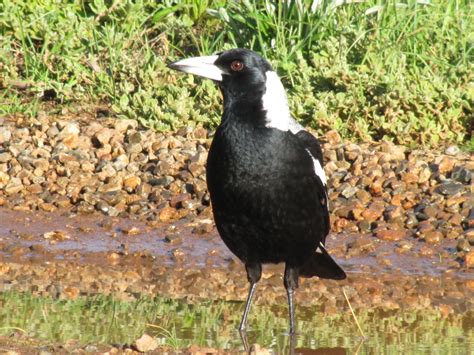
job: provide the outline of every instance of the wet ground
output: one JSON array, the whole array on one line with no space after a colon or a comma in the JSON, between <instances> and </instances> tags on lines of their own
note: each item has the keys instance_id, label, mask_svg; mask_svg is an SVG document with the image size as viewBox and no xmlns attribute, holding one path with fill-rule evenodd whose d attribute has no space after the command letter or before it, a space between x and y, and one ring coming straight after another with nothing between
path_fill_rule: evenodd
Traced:
<instances>
[{"instance_id":1,"label":"wet ground","mask_svg":"<svg viewBox=\"0 0 474 355\"><path fill-rule=\"evenodd\" d=\"M190 300L211 299L242 301L246 297L247 283L243 266L224 246L210 220L182 220L173 224L152 224L136 220L106 217L99 215L82 216L66 212L23 212L0 209L0 291L29 291L39 295L49 295L73 299L82 295L111 294L122 299L132 299L138 295L159 295ZM348 279L342 282L314 279L304 280L297 294L298 304L307 306L322 305L326 313L337 313L345 304L341 289L345 288L354 309L380 307L391 309L405 308L418 309L440 307L447 312L461 312L474 308L474 274L471 269L451 266L449 262L456 251L455 242L427 249L424 242L415 241L408 252L400 242L380 240L374 237L340 233L329 237L328 248L348 273ZM255 302L265 304L285 304L285 294L282 283L282 265L269 265L264 268L263 278Z\"/></svg>"}]
</instances>

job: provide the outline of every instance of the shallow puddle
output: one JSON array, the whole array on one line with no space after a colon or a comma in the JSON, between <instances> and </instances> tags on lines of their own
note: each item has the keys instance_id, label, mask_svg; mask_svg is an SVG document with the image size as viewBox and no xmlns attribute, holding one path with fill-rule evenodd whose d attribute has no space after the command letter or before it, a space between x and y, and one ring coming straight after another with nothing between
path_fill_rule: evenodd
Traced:
<instances>
[{"instance_id":1,"label":"shallow puddle","mask_svg":"<svg viewBox=\"0 0 474 355\"><path fill-rule=\"evenodd\" d=\"M242 339L237 331L248 287L243 266L228 251L213 228L200 229L204 220L184 220L170 224L148 224L142 221L96 215L80 216L64 212L46 213L11 211L0 207L0 293L0 335L20 334L52 344L62 344L67 351L82 349L86 344L131 345L144 333L154 336L161 345L180 350L196 345L229 351L243 350ZM296 295L299 334L293 341L287 334L287 310L282 278L282 265L265 267L249 320L248 344L257 343L284 355L294 348L305 354L377 354L381 353L474 354L474 277L472 269L453 267L447 262L455 252L452 245L430 246L431 253L420 255L419 251L428 246L412 238L413 247L409 252L401 251L397 242L379 241L367 236L340 234L329 236L328 247L348 273L348 279L342 282L314 279L303 279ZM367 338L363 341L340 289L346 290Z\"/></svg>"},{"instance_id":2,"label":"shallow puddle","mask_svg":"<svg viewBox=\"0 0 474 355\"><path fill-rule=\"evenodd\" d=\"M195 304L162 298L140 300L132 302L122 302L103 296L66 301L15 293L2 293L0 297L0 334L11 335L18 332L43 341L47 344L65 344L65 350L73 350L92 344L108 344L120 347L132 344L145 332L156 338L160 344L179 351L193 345L231 351L243 350L242 338L236 330L243 307L243 303L221 302L206 302ZM357 317L366 336L365 341L361 336L349 311L328 315L313 307L298 307L298 335L292 340L287 334L286 307L257 306L253 308L249 322L252 328L247 334L248 344L258 344L280 354L289 353L292 347L302 354L392 354L472 354L474 350L474 311L461 314L444 315L438 311L386 311L378 310L357 312Z\"/></svg>"}]
</instances>

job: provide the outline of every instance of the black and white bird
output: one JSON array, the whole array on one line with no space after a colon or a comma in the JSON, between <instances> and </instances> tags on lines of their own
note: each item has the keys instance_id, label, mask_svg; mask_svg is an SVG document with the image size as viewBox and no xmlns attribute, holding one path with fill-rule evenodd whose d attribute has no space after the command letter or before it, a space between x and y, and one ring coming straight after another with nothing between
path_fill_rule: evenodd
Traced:
<instances>
[{"instance_id":1,"label":"black and white bird","mask_svg":"<svg viewBox=\"0 0 474 355\"><path fill-rule=\"evenodd\" d=\"M232 49L212 56L196 57L181 60L169 65L174 69L214 80L223 92L224 110L221 122L217 129L209 152L207 164L207 180L215 221L219 234L226 245L245 265L250 287L245 309L239 329L244 331L256 284L261 279L262 264L285 262L284 285L287 291L290 319L290 334L295 333L293 293L298 286L299 276L327 278L340 280L346 277L344 272L329 255L325 248L325 241L330 229L326 180L323 164L322 150L317 139L300 125L291 116L284 87L269 62L253 51L245 49Z\"/></svg>"}]
</instances>

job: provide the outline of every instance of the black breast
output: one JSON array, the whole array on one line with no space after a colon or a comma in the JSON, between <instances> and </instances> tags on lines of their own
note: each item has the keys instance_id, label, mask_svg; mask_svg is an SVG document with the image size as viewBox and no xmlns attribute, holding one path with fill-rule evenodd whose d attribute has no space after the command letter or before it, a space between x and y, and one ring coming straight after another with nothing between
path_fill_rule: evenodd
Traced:
<instances>
[{"instance_id":1,"label":"black breast","mask_svg":"<svg viewBox=\"0 0 474 355\"><path fill-rule=\"evenodd\" d=\"M223 240L232 252L245 262L260 262L260 263L289 261L295 264L302 263L313 253L326 231L325 207L321 205L321 198L325 193L317 183L311 158L298 141L296 137L290 133L270 128L256 128L250 125L227 123L218 127L209 154L207 169L207 178L216 225Z\"/></svg>"}]
</instances>

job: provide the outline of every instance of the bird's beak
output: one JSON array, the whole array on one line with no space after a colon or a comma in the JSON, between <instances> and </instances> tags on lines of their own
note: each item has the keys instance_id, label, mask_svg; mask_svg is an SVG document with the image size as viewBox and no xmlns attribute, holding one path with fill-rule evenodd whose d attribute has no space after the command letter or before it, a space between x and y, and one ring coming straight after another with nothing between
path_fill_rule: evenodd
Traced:
<instances>
[{"instance_id":1,"label":"bird's beak","mask_svg":"<svg viewBox=\"0 0 474 355\"><path fill-rule=\"evenodd\" d=\"M225 73L221 69L214 64L218 57L218 55L214 55L212 56L208 56L194 57L185 59L169 64L168 66L173 69L187 73L196 75L216 81L223 81L222 75Z\"/></svg>"}]
</instances>

